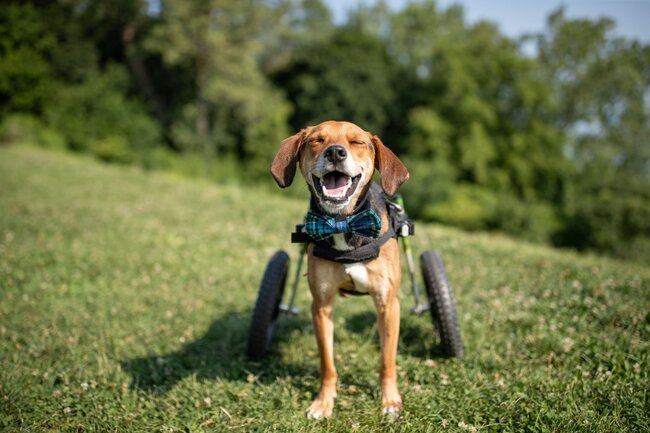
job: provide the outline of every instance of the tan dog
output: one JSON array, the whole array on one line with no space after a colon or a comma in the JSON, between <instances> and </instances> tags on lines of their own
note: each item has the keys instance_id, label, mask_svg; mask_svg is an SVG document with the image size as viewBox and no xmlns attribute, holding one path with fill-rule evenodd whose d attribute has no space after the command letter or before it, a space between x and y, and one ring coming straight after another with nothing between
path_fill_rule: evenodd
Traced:
<instances>
[{"instance_id":1,"label":"tan dog","mask_svg":"<svg viewBox=\"0 0 650 433\"><path fill-rule=\"evenodd\" d=\"M316 250L321 247L343 252L351 252L373 242L371 238L355 234L337 233L324 240L310 243L308 247L308 280L313 299L311 311L320 357L321 380L319 393L306 412L307 417L315 419L331 416L336 395L337 375L334 363L332 307L337 294L363 293L371 295L377 311L381 345L381 362L380 375L383 412L395 416L399 414L402 404L397 384L396 358L399 330L400 308L397 296L401 275L398 242L388 233L390 221L380 188L371 181L375 168L380 172L381 188L387 195L392 196L409 175L405 166L377 137L348 122L329 121L305 129L283 141L271 167L271 173L281 188L291 185L298 164L312 194L312 209L337 220L353 214L360 205L372 209L381 219L381 234L386 240L378 248L378 257L355 263L343 263L319 257Z\"/></svg>"}]
</instances>

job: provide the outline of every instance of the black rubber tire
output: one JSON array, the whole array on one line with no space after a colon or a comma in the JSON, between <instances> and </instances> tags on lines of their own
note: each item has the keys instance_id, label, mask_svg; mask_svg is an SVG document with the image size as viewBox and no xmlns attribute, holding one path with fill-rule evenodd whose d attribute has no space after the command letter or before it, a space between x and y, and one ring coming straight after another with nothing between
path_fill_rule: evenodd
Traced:
<instances>
[{"instance_id":1,"label":"black rubber tire","mask_svg":"<svg viewBox=\"0 0 650 433\"><path fill-rule=\"evenodd\" d=\"M425 288L427 292L429 300L432 319L441 341L441 348L444 356L449 357L461 358L463 355L463 348L456 310L456 305L442 259L435 251L425 251L420 257L421 264Z\"/></svg>"},{"instance_id":2,"label":"black rubber tire","mask_svg":"<svg viewBox=\"0 0 650 433\"><path fill-rule=\"evenodd\" d=\"M267 356L271 346L275 331L276 323L287 277L289 262L289 256L285 251L279 250L270 259L263 276L251 322L246 353L249 358L254 360L258 360Z\"/></svg>"}]
</instances>

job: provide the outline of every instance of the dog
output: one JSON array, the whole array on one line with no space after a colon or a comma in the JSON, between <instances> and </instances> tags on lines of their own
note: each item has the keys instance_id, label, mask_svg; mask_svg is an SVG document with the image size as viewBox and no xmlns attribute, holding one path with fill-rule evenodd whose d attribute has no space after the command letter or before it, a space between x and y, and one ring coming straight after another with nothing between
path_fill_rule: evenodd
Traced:
<instances>
[{"instance_id":1,"label":"dog","mask_svg":"<svg viewBox=\"0 0 650 433\"><path fill-rule=\"evenodd\" d=\"M281 189L291 185L298 165L311 193L311 216L317 220L311 226L328 225L317 219L330 218L329 230L335 233L320 235L312 233L312 237L324 236L322 240L309 242L307 249L308 257L308 281L313 300L311 310L314 329L320 357L320 391L306 411L307 418L314 419L331 416L337 392L337 375L334 363L332 308L336 295L367 294L372 297L377 312L381 346L380 380L383 414L398 416L403 406L397 383L396 358L400 321L400 308L397 296L401 278L400 255L398 244L393 232L384 195L393 196L402 183L409 179L409 171L389 148L376 136L349 122L327 121L317 125L306 128L282 141L271 167L271 174ZM364 232L346 232L351 220L361 214L364 220L380 221ZM360 259L344 259L359 251L365 251ZM372 180L375 170L380 173L380 186ZM326 254L345 257L342 261L336 261ZM306 221L305 227L310 228L310 222Z\"/></svg>"}]
</instances>

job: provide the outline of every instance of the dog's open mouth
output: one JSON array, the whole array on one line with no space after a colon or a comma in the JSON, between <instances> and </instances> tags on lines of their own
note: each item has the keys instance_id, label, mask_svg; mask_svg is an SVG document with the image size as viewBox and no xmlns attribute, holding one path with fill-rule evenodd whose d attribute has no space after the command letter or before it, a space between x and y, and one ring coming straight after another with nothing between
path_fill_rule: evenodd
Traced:
<instances>
[{"instance_id":1,"label":"dog's open mouth","mask_svg":"<svg viewBox=\"0 0 650 433\"><path fill-rule=\"evenodd\" d=\"M320 196L325 200L337 203L341 203L347 201L352 195L355 192L362 174L353 177L338 171L333 171L326 174L321 178L312 175L315 189Z\"/></svg>"}]
</instances>

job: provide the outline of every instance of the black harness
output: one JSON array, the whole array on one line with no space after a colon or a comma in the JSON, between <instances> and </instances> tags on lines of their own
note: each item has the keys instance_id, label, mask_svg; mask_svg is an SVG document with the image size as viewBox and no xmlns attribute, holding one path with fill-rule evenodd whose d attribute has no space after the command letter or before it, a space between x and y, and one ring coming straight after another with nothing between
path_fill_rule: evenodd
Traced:
<instances>
[{"instance_id":1,"label":"black harness","mask_svg":"<svg viewBox=\"0 0 650 433\"><path fill-rule=\"evenodd\" d=\"M352 249L343 251L334 249L330 238L316 241L303 231L304 224L297 225L295 231L291 235L291 243L314 243L313 254L317 257L343 264L356 263L375 259L379 256L380 248L391 238L410 236L414 234L414 223L408 219L408 215L404 211L401 206L387 199L376 184L372 186L356 207L353 214L361 212L371 208L379 214L387 213L389 224L387 231L376 239L346 234L346 242L348 236L357 237L356 242L350 242L357 245ZM324 214L313 197L310 203L310 210L317 213Z\"/></svg>"}]
</instances>

